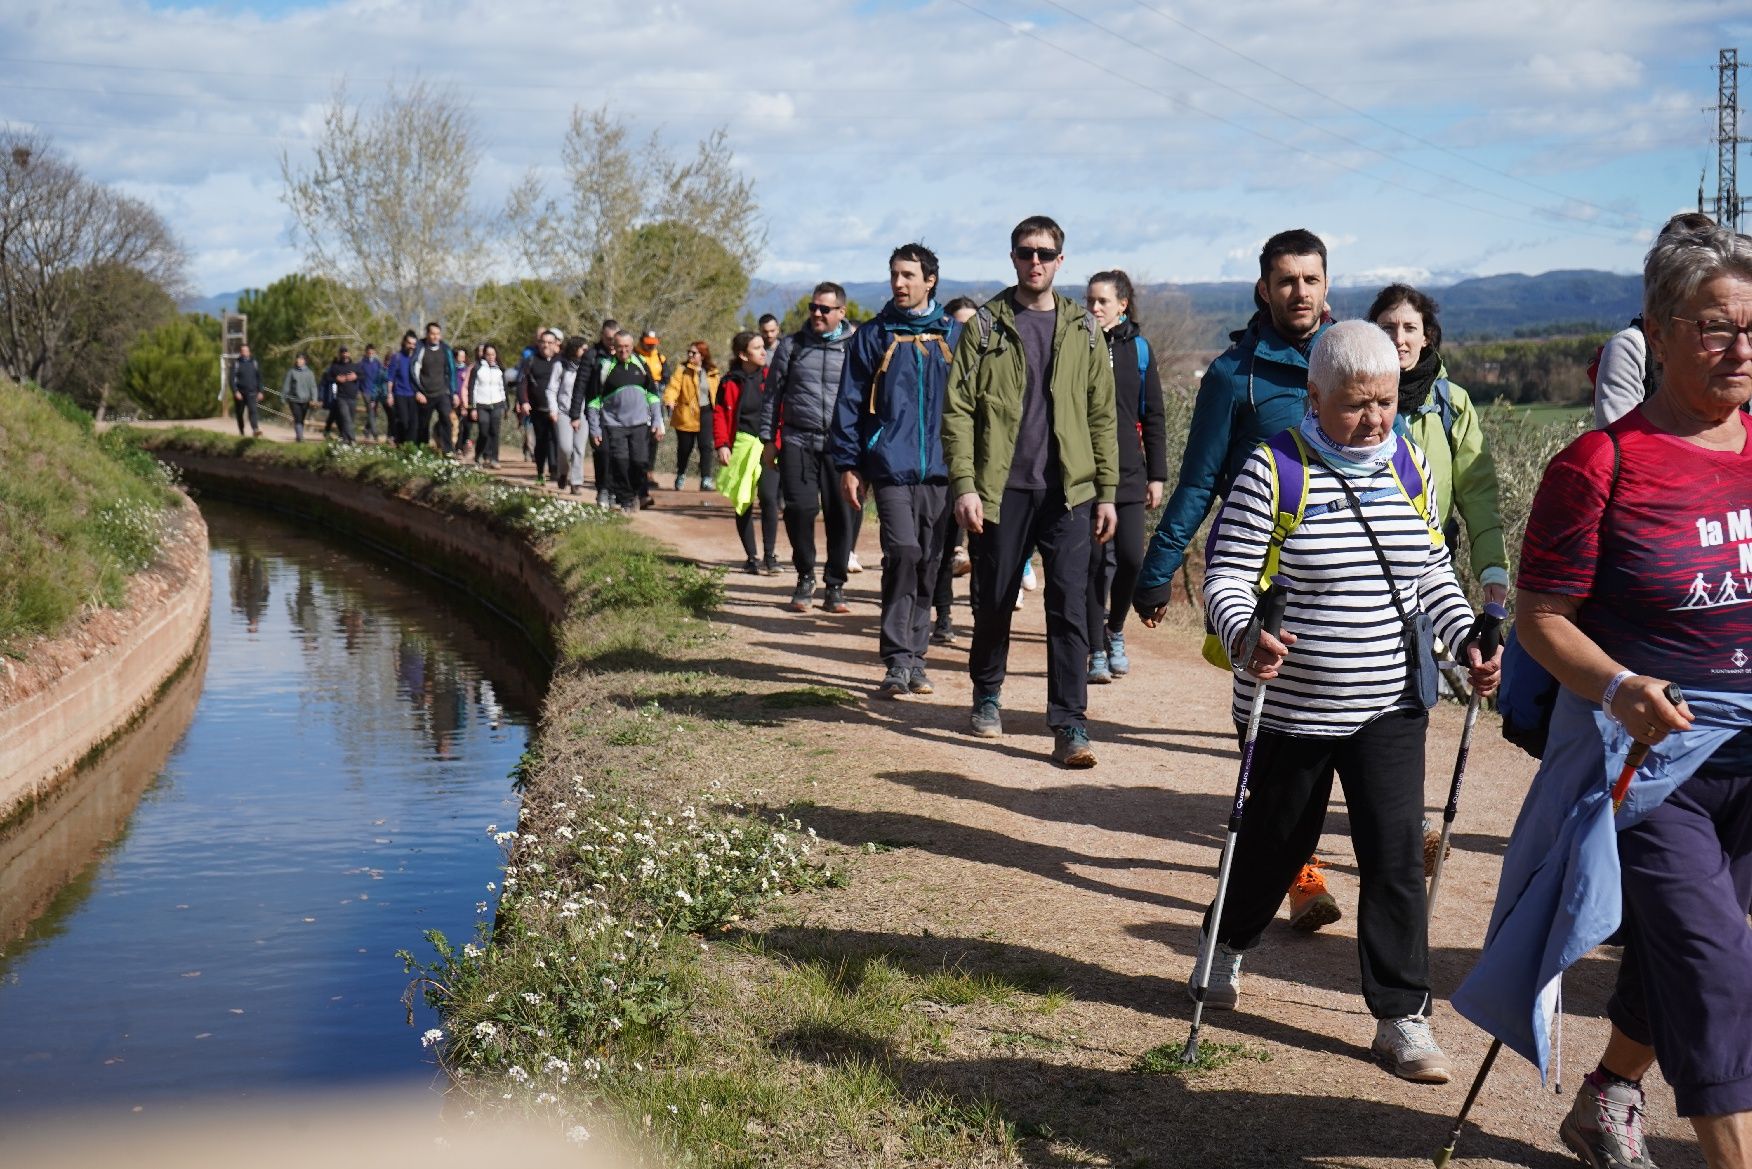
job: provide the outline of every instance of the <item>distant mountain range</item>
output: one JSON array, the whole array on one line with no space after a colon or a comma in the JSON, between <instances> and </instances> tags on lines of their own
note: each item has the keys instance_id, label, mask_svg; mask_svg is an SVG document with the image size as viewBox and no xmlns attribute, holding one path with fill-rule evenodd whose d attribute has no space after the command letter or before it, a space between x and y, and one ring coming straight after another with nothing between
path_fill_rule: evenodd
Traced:
<instances>
[{"instance_id":1,"label":"distant mountain range","mask_svg":"<svg viewBox=\"0 0 1752 1169\"><path fill-rule=\"evenodd\" d=\"M1444 286L1426 288L1438 301L1445 335L1456 340L1619 329L1641 310L1641 277L1593 270L1565 270L1534 275L1510 274L1471 278ZM1203 326L1203 342L1212 349L1225 346L1228 332L1243 325L1252 312L1252 283L1237 281L1151 285L1146 292L1185 300ZM755 280L742 309L756 316L770 311L781 316L812 289L814 283L778 284ZM1373 287L1334 288L1330 301L1340 319L1362 316L1378 290ZM939 294L943 300L965 295L982 301L1003 287L995 282L943 281ZM871 313L888 300L887 283L867 282L846 285L849 297ZM216 314L237 303L241 290L183 301L182 311Z\"/></svg>"}]
</instances>

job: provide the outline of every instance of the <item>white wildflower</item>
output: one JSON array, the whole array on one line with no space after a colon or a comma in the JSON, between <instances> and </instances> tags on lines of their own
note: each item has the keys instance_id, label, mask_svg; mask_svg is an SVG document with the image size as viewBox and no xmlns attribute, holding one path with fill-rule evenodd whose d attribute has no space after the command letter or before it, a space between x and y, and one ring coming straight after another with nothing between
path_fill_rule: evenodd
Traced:
<instances>
[{"instance_id":1,"label":"white wildflower","mask_svg":"<svg viewBox=\"0 0 1752 1169\"><path fill-rule=\"evenodd\" d=\"M431 1047L439 1043L443 1040L444 1034L441 1029L433 1028L424 1032L421 1039L422 1047Z\"/></svg>"}]
</instances>

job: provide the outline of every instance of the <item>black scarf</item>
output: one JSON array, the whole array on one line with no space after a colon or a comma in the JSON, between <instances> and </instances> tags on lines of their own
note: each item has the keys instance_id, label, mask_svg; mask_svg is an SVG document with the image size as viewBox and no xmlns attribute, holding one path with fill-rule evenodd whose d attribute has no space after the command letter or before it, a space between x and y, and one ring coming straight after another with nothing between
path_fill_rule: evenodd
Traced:
<instances>
[{"instance_id":1,"label":"black scarf","mask_svg":"<svg viewBox=\"0 0 1752 1169\"><path fill-rule=\"evenodd\" d=\"M1398 402L1398 414L1407 419L1427 402L1441 367L1441 361L1438 353L1434 347L1426 347L1416 364L1409 370L1402 370L1400 374Z\"/></svg>"}]
</instances>

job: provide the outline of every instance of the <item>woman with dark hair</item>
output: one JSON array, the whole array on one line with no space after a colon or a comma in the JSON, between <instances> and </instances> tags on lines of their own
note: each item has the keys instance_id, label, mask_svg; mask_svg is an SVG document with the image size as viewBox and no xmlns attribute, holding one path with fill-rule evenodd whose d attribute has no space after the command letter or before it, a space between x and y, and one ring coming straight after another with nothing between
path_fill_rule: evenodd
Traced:
<instances>
[{"instance_id":1,"label":"woman with dark hair","mask_svg":"<svg viewBox=\"0 0 1752 1169\"><path fill-rule=\"evenodd\" d=\"M1541 765L1509 841L1485 949L1452 1000L1457 1010L1539 1065L1548 1059L1549 989L1563 970L1616 932L1624 944L1616 988L1606 1007L1612 1035L1559 1129L1563 1142L1593 1166L1647 1167L1641 1080L1658 1059L1680 1115L1691 1119L1710 1169L1748 1165L1752 1141L1752 797L1752 582L1752 424L1742 411L1752 396L1752 237L1713 228L1658 238L1645 263L1643 319L1651 354L1664 370L1660 390L1606 427L1577 437L1546 469L1533 503L1521 554L1516 632L1525 650L1560 682ZM1652 747L1619 806L1607 786L1636 742ZM1683 702L1671 702L1668 684L1682 687Z\"/></svg>"},{"instance_id":2,"label":"woman with dark hair","mask_svg":"<svg viewBox=\"0 0 1752 1169\"><path fill-rule=\"evenodd\" d=\"M476 466L496 469L499 464L499 446L507 399L504 371L499 365L496 346L489 342L479 347L470 390L477 435L474 461Z\"/></svg>"},{"instance_id":3,"label":"woman with dark hair","mask_svg":"<svg viewBox=\"0 0 1752 1169\"><path fill-rule=\"evenodd\" d=\"M780 570L776 550L780 513L778 470L761 465L760 419L765 395L764 369L768 355L762 335L744 330L732 340L733 367L719 382L712 410L717 461L724 470L720 489L731 494L736 508L736 528L747 558L743 569L750 574L776 575ZM759 502L764 560L757 558L753 512L755 501Z\"/></svg>"},{"instance_id":4,"label":"woman with dark hair","mask_svg":"<svg viewBox=\"0 0 1752 1169\"><path fill-rule=\"evenodd\" d=\"M1105 684L1130 672L1123 631L1144 557L1146 510L1161 506L1167 470L1163 393L1157 364L1133 314L1134 290L1127 273L1119 270L1098 272L1087 281L1086 306L1104 331L1116 389L1119 478L1115 499L1119 527L1112 541L1092 542L1087 617L1090 651L1088 681Z\"/></svg>"},{"instance_id":5,"label":"woman with dark hair","mask_svg":"<svg viewBox=\"0 0 1752 1169\"><path fill-rule=\"evenodd\" d=\"M665 389L664 406L670 410L670 423L677 436L676 467L673 488L679 492L683 487L689 462L697 446L701 491L708 491L714 488L713 469L714 427L711 407L719 377L719 371L708 344L702 340L690 344L682 364L672 372Z\"/></svg>"},{"instance_id":6,"label":"woman with dark hair","mask_svg":"<svg viewBox=\"0 0 1752 1169\"><path fill-rule=\"evenodd\" d=\"M1440 355L1441 331L1434 299L1407 284L1395 283L1380 290L1367 315L1393 339L1401 367L1398 414L1413 441L1424 451L1443 512L1438 518L1457 561L1463 551L1458 542L1460 522L1464 520L1470 569L1483 588L1483 601L1502 604L1506 601L1509 577L1496 470L1476 411L1465 391L1449 380Z\"/></svg>"}]
</instances>

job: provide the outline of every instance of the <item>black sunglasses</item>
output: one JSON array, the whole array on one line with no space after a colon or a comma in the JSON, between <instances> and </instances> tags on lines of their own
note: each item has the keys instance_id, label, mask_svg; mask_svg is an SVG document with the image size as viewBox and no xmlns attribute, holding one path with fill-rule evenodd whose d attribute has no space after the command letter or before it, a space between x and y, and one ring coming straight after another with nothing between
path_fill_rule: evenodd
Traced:
<instances>
[{"instance_id":1,"label":"black sunglasses","mask_svg":"<svg viewBox=\"0 0 1752 1169\"><path fill-rule=\"evenodd\" d=\"M1036 248L1018 247L1013 250L1013 256L1018 260L1031 262L1052 263L1060 257L1061 251L1055 248Z\"/></svg>"},{"instance_id":2,"label":"black sunglasses","mask_svg":"<svg viewBox=\"0 0 1752 1169\"><path fill-rule=\"evenodd\" d=\"M832 313L840 310L841 306L833 305L826 305L818 303L810 303L809 310L811 314L826 316Z\"/></svg>"}]
</instances>

